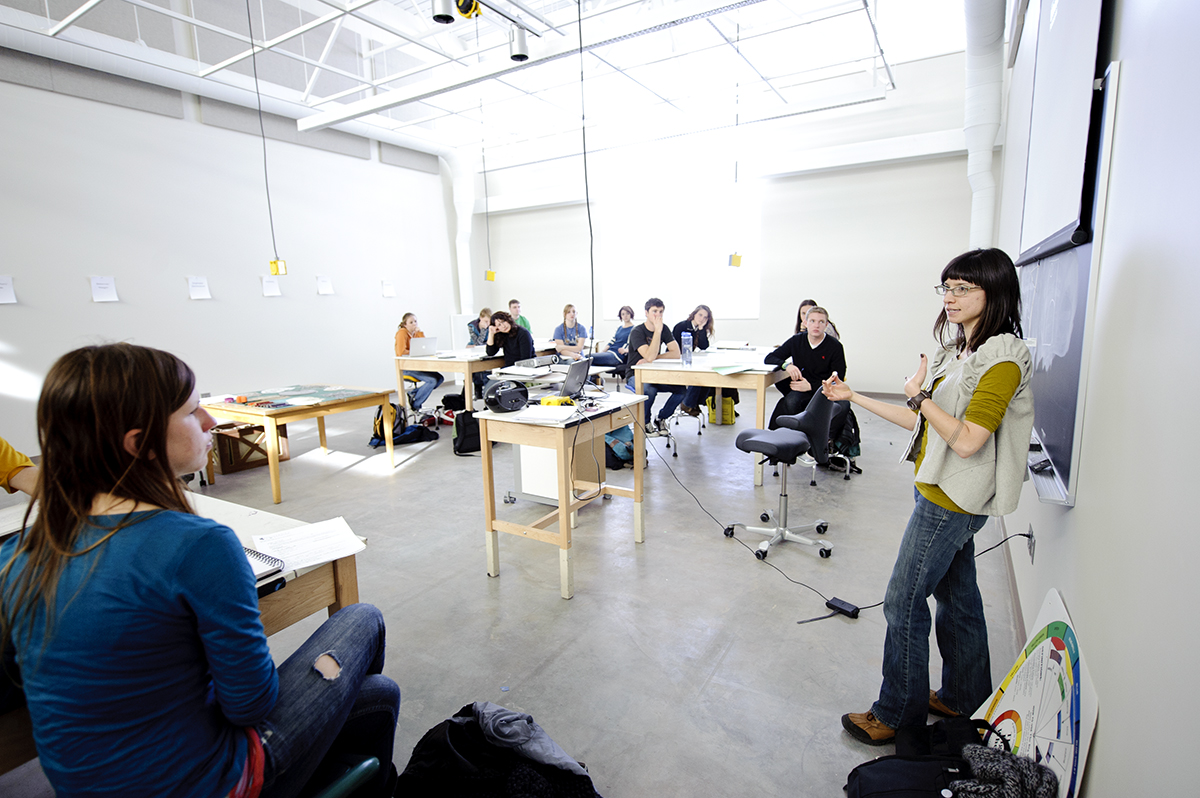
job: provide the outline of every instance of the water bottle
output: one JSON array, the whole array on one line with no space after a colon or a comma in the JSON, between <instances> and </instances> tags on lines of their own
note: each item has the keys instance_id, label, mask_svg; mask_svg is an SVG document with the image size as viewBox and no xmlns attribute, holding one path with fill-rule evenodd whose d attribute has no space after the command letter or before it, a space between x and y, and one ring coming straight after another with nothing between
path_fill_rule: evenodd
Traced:
<instances>
[{"instance_id":1,"label":"water bottle","mask_svg":"<svg viewBox=\"0 0 1200 798\"><path fill-rule=\"evenodd\" d=\"M681 361L684 366L692 366L693 342L693 336L691 332L683 332L681 336Z\"/></svg>"}]
</instances>

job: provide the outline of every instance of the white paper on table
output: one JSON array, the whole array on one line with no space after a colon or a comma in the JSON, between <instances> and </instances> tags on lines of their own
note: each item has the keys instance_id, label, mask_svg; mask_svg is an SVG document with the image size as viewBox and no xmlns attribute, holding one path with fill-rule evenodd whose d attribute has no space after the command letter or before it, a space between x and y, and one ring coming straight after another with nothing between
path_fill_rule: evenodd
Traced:
<instances>
[{"instance_id":1,"label":"white paper on table","mask_svg":"<svg viewBox=\"0 0 1200 798\"><path fill-rule=\"evenodd\" d=\"M119 301L114 278L110 276L90 276L92 295L93 302L115 302Z\"/></svg>"},{"instance_id":2,"label":"white paper on table","mask_svg":"<svg viewBox=\"0 0 1200 798\"><path fill-rule=\"evenodd\" d=\"M324 276L316 276L318 295L331 295L335 294L331 278Z\"/></svg>"},{"instance_id":3,"label":"white paper on table","mask_svg":"<svg viewBox=\"0 0 1200 798\"><path fill-rule=\"evenodd\" d=\"M207 278L203 276L190 276L187 278L188 284L189 298L193 300L206 300L212 298L208 284Z\"/></svg>"},{"instance_id":4,"label":"white paper on table","mask_svg":"<svg viewBox=\"0 0 1200 798\"><path fill-rule=\"evenodd\" d=\"M382 295L384 297L392 298L396 297L396 290L393 282L389 281L381 281Z\"/></svg>"},{"instance_id":5,"label":"white paper on table","mask_svg":"<svg viewBox=\"0 0 1200 798\"><path fill-rule=\"evenodd\" d=\"M253 537L254 549L281 559L287 564L285 570L295 570L325 563L363 551L366 545L353 533L342 516L330 520L302 526L291 530Z\"/></svg>"},{"instance_id":6,"label":"white paper on table","mask_svg":"<svg viewBox=\"0 0 1200 798\"><path fill-rule=\"evenodd\" d=\"M263 296L267 297L274 296L282 296L277 276L262 276L262 286Z\"/></svg>"},{"instance_id":7,"label":"white paper on table","mask_svg":"<svg viewBox=\"0 0 1200 798\"><path fill-rule=\"evenodd\" d=\"M12 304L17 302L12 276L4 276L0 275L0 304Z\"/></svg>"}]
</instances>

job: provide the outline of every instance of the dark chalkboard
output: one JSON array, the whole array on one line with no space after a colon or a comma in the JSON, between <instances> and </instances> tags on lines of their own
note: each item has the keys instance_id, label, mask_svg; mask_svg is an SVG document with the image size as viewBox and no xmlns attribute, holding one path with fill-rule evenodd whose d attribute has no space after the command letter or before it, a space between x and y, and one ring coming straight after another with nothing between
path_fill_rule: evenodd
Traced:
<instances>
[{"instance_id":1,"label":"dark chalkboard","mask_svg":"<svg viewBox=\"0 0 1200 798\"><path fill-rule=\"evenodd\" d=\"M1042 448L1042 453L1031 452L1031 464L1047 456L1052 468L1031 474L1044 501L1074 505L1074 454L1081 429L1082 404L1080 387L1085 345L1085 331L1093 245L1088 243L1022 266L1020 272L1024 332L1033 357L1032 387L1035 407L1034 433Z\"/></svg>"}]
</instances>

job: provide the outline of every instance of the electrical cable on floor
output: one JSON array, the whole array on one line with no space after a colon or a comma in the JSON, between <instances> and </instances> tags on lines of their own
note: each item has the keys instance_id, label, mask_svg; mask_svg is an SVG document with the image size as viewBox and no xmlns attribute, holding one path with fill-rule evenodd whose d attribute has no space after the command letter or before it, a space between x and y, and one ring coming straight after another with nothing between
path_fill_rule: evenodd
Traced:
<instances>
[{"instance_id":1,"label":"electrical cable on floor","mask_svg":"<svg viewBox=\"0 0 1200 798\"><path fill-rule=\"evenodd\" d=\"M722 522L706 509L696 495L686 487L670 466L668 462L656 448L651 447L662 461L664 465L681 488L691 496L701 510L713 520L722 531L728 526ZM773 568L790 582L814 592L824 600L830 600L825 595L810 585L792 578L772 563L762 560L760 561ZM735 536L728 536L753 553L754 550L743 541ZM645 433L645 427L639 424Z\"/></svg>"},{"instance_id":2,"label":"electrical cable on floor","mask_svg":"<svg viewBox=\"0 0 1200 798\"><path fill-rule=\"evenodd\" d=\"M273 213L270 194L267 161L267 150L260 89L256 57L256 45L253 37L252 18L250 2L246 0L246 5L251 52L254 85L257 104L257 111L260 128L260 136L262 143L264 180L268 210L268 214L272 244L275 260L280 260L277 247L273 218Z\"/></svg>"}]
</instances>

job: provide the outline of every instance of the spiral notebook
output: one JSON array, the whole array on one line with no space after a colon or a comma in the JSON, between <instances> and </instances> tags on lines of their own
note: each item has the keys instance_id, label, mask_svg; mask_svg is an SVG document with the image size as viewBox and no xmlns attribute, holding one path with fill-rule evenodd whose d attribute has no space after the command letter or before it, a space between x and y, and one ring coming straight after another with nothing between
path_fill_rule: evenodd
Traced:
<instances>
[{"instance_id":1,"label":"spiral notebook","mask_svg":"<svg viewBox=\"0 0 1200 798\"><path fill-rule=\"evenodd\" d=\"M284 569L285 562L278 558L247 547L243 547L248 560L252 568L256 582L280 572Z\"/></svg>"}]
</instances>

